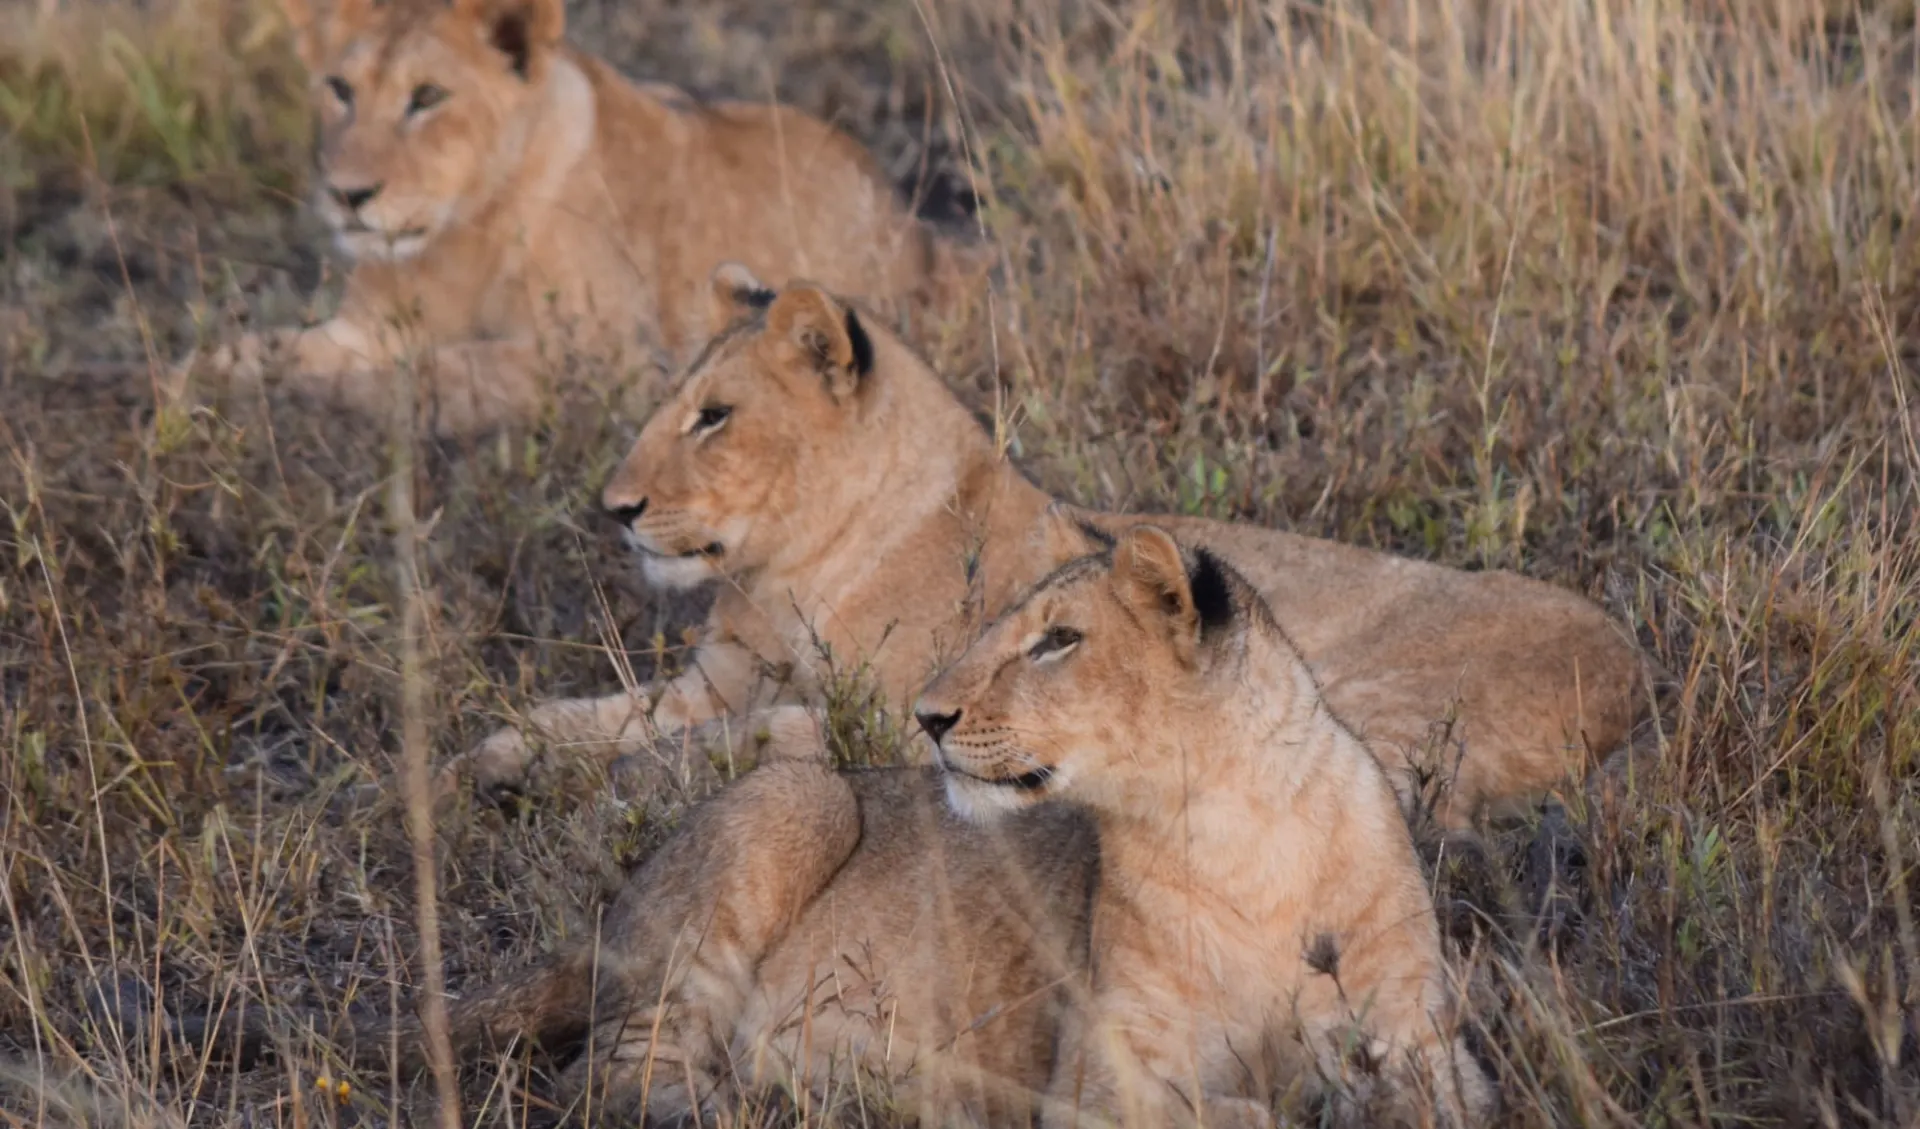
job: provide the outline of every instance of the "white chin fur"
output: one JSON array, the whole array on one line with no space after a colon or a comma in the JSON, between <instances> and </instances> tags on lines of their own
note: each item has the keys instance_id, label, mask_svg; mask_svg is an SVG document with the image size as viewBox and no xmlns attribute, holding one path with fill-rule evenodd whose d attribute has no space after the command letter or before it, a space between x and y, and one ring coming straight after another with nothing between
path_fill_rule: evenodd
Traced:
<instances>
[{"instance_id":1,"label":"white chin fur","mask_svg":"<svg viewBox=\"0 0 1920 1129\"><path fill-rule=\"evenodd\" d=\"M342 253L357 261L402 262L415 258L424 250L428 242L427 235L408 235L394 238L372 232L340 231L335 234L335 243Z\"/></svg>"},{"instance_id":2,"label":"white chin fur","mask_svg":"<svg viewBox=\"0 0 1920 1129\"><path fill-rule=\"evenodd\" d=\"M643 555L640 562L641 572L649 585L666 590L685 590L694 588L720 575L711 558L706 556L680 557L665 557L654 555Z\"/></svg>"},{"instance_id":3,"label":"white chin fur","mask_svg":"<svg viewBox=\"0 0 1920 1129\"><path fill-rule=\"evenodd\" d=\"M984 825L1021 810L1037 798L1014 788L985 783L954 772L943 774L948 805L962 820L978 825Z\"/></svg>"}]
</instances>

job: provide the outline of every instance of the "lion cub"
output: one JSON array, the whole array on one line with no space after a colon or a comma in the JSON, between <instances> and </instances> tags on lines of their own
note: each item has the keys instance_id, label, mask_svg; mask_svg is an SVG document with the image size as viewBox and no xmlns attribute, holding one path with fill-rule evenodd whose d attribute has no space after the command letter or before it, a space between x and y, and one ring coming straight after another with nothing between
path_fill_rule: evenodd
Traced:
<instances>
[{"instance_id":1,"label":"lion cub","mask_svg":"<svg viewBox=\"0 0 1920 1129\"><path fill-rule=\"evenodd\" d=\"M683 672L634 694L552 701L529 711L524 728L499 731L440 775L441 794L452 797L463 774L488 787L521 783L544 747L579 750L605 762L710 723L738 724L771 701L820 705L833 667L869 670L889 709L903 710L929 678L1020 592L1064 562L1094 550L1076 522L1110 532L1145 520L1218 554L1257 587L1306 657L1333 708L1380 754L1412 806L1422 801L1420 777L1431 760L1443 781L1434 815L1451 827L1524 802L1621 746L1634 715L1639 650L1618 624L1582 596L1508 571L1468 572L1275 529L1184 516L1103 514L1058 503L1020 471L917 352L855 305L807 283L770 291L737 263L716 268L709 293L717 336L649 420L601 495L651 584L675 590L718 581L715 602ZM1427 756L1436 722L1451 715L1443 758Z\"/></svg>"},{"instance_id":2,"label":"lion cub","mask_svg":"<svg viewBox=\"0 0 1920 1129\"><path fill-rule=\"evenodd\" d=\"M1050 1092L1049 1123L1070 1123L1076 1109L1138 1126L1192 1122L1192 1109L1207 1110L1207 1124L1266 1124L1271 1094L1293 1079L1348 1110L1372 1090L1411 1124L1430 1105L1457 1126L1489 1112L1489 1081L1455 1036L1435 916L1393 788L1370 752L1329 712L1307 667L1253 588L1206 550L1183 551L1163 530L1140 524L1122 533L1109 552L1066 565L1032 590L919 696L915 715L936 744L951 803L978 818L1005 816L1057 797L1081 801L1097 815L1103 868L1094 912L1091 1003L1069 1015Z\"/></svg>"},{"instance_id":3,"label":"lion cub","mask_svg":"<svg viewBox=\"0 0 1920 1129\"><path fill-rule=\"evenodd\" d=\"M738 1094L781 1081L827 1096L857 1067L890 1079L903 1103L926 1120L1024 1124L1037 1106L1045 1125L1116 1119L1128 1125L1269 1125L1274 1097L1304 1089L1357 1120L1374 1091L1402 1119L1432 1107L1457 1127L1490 1107L1489 1082L1453 1036L1434 915L1385 771L1328 712L1305 665L1246 582L1202 549L1186 555L1156 526L1135 526L1106 553L1069 563L1022 598L920 696L916 714L938 751L936 767L836 773L806 708L776 708L777 746L812 754L765 763L696 808L623 889L598 929L599 947L576 943L538 967L455 1003L452 1035L460 1048L522 1034L592 1046L562 1079L605 1114L663 1116L727 1106ZM395 1034L417 1065L418 1029L372 1024L351 1032L351 1053L376 1063Z\"/></svg>"},{"instance_id":4,"label":"lion cub","mask_svg":"<svg viewBox=\"0 0 1920 1129\"><path fill-rule=\"evenodd\" d=\"M315 19L304 0L285 0L309 74L319 130L315 204L339 251L355 262L337 315L312 328L251 335L215 353L212 365L244 387L283 362L299 389L359 409L384 407L401 357L416 363L429 419L440 434L462 433L531 414L541 401L542 348L572 344L616 363L677 367L706 339L706 274L722 259L742 260L777 281L801 272L885 304L920 292L936 250L929 233L902 208L871 157L853 139L794 108L743 102L700 103L667 86L633 84L605 63L563 44L564 0L339 0L325 18Z\"/></svg>"},{"instance_id":5,"label":"lion cub","mask_svg":"<svg viewBox=\"0 0 1920 1129\"><path fill-rule=\"evenodd\" d=\"M524 1037L557 1054L583 1050L560 1072L557 1097L565 1104L584 1099L602 1124L672 1123L675 1118L723 1119L780 1085L838 1103L855 1077L882 1079L895 1108L933 1124L1028 1125L1050 1078L1067 986L1083 978L1089 915L1099 864L1097 832L1086 812L1067 804L1041 805L988 826L962 819L946 803L939 773L930 767L835 771L817 729L786 734L782 745L818 754L764 763L698 805L627 881L589 940L564 943L543 961L450 1002L450 1041L462 1057ZM335 1031L347 1059L377 1069L399 1048L395 1069L409 1074L425 1066L425 1039L417 1019L273 1013L258 1006L225 1011L220 1032L195 1018L221 1009L186 1009L173 1028L188 1044L264 1045L284 1040L306 1027ZM122 1026L143 1031L153 1017L129 1010ZM785 721L810 730L808 714L788 710Z\"/></svg>"}]
</instances>

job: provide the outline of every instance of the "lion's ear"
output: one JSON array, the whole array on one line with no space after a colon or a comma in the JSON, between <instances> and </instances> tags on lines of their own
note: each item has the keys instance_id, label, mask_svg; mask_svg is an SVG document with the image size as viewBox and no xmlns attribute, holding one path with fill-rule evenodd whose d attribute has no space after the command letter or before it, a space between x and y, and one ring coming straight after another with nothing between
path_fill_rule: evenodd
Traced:
<instances>
[{"instance_id":1,"label":"lion's ear","mask_svg":"<svg viewBox=\"0 0 1920 1129\"><path fill-rule=\"evenodd\" d=\"M1120 598L1132 607L1143 623L1162 623L1182 663L1191 663L1201 627L1185 560L1173 537L1158 527L1142 524L1131 527L1119 536L1114 550L1111 577Z\"/></svg>"},{"instance_id":2,"label":"lion's ear","mask_svg":"<svg viewBox=\"0 0 1920 1129\"><path fill-rule=\"evenodd\" d=\"M376 25L382 18L384 9L391 0L317 0L280 0L281 11L293 35L296 51L303 64L313 77L318 77L334 48Z\"/></svg>"},{"instance_id":3,"label":"lion's ear","mask_svg":"<svg viewBox=\"0 0 1920 1129\"><path fill-rule=\"evenodd\" d=\"M717 265L710 277L709 336L716 336L755 311L767 309L777 297L775 291L767 287L742 263L727 261Z\"/></svg>"},{"instance_id":4,"label":"lion's ear","mask_svg":"<svg viewBox=\"0 0 1920 1129\"><path fill-rule=\"evenodd\" d=\"M281 12L288 25L293 37L296 53L303 67L309 72L317 72L323 63L317 27L312 9L306 0L281 0Z\"/></svg>"},{"instance_id":5,"label":"lion's ear","mask_svg":"<svg viewBox=\"0 0 1920 1129\"><path fill-rule=\"evenodd\" d=\"M792 283L775 297L768 311L768 332L785 343L822 374L830 393L838 400L855 394L874 364L873 343L855 312L818 287L804 283Z\"/></svg>"},{"instance_id":6,"label":"lion's ear","mask_svg":"<svg viewBox=\"0 0 1920 1129\"><path fill-rule=\"evenodd\" d=\"M559 44L564 34L565 22L564 0L449 0L455 11L480 26L489 45L504 55L515 73L523 78L532 77L545 53Z\"/></svg>"}]
</instances>

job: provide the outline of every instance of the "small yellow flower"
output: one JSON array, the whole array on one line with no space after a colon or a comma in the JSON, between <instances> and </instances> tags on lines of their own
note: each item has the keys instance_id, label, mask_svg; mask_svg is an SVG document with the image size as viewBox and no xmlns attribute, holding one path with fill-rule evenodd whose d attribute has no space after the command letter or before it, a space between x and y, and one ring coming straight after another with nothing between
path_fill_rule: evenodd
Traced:
<instances>
[{"instance_id":1,"label":"small yellow flower","mask_svg":"<svg viewBox=\"0 0 1920 1129\"><path fill-rule=\"evenodd\" d=\"M352 1090L349 1082L343 1079L337 1081L323 1075L315 1078L315 1089L324 1094L331 1094L340 1105L345 1105L349 1102Z\"/></svg>"}]
</instances>

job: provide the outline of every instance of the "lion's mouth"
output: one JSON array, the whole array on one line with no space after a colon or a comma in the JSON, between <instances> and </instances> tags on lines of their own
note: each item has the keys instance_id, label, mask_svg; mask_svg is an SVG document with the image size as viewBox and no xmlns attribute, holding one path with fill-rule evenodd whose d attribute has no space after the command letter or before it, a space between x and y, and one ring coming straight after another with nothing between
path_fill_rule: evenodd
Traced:
<instances>
[{"instance_id":1,"label":"lion's mouth","mask_svg":"<svg viewBox=\"0 0 1920 1129\"><path fill-rule=\"evenodd\" d=\"M1035 792L1045 788L1054 774L1054 770L1046 766L1039 766L1021 775L1006 777L985 777L969 771L954 764L945 754L944 750L936 746L938 765L942 771L981 783L998 787L1005 787L1024 792Z\"/></svg>"},{"instance_id":2,"label":"lion's mouth","mask_svg":"<svg viewBox=\"0 0 1920 1129\"><path fill-rule=\"evenodd\" d=\"M1021 775L996 781L994 783L1024 791L1036 791L1045 787L1053 774L1052 769L1040 767Z\"/></svg>"},{"instance_id":3,"label":"lion's mouth","mask_svg":"<svg viewBox=\"0 0 1920 1129\"><path fill-rule=\"evenodd\" d=\"M634 548L646 556L664 559L688 560L724 556L726 547L719 541L714 541L700 547L672 553L664 552L651 548L635 538L633 542Z\"/></svg>"},{"instance_id":4,"label":"lion's mouth","mask_svg":"<svg viewBox=\"0 0 1920 1129\"><path fill-rule=\"evenodd\" d=\"M377 229L356 218L351 218L339 227L343 234L369 236L380 238L394 243L425 238L429 233L429 229L423 225L410 226L395 232L388 232Z\"/></svg>"}]
</instances>

